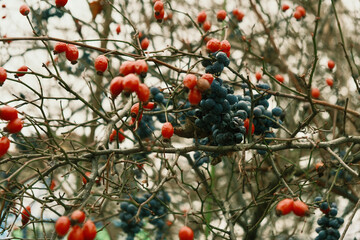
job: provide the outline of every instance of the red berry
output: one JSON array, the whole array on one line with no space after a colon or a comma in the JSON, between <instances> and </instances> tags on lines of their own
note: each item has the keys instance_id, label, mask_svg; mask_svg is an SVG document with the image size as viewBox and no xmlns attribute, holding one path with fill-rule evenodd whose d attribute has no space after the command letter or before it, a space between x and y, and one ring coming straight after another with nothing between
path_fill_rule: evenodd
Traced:
<instances>
[{"instance_id":1,"label":"red berry","mask_svg":"<svg viewBox=\"0 0 360 240\"><path fill-rule=\"evenodd\" d=\"M313 98L319 98L320 96L320 90L317 88L312 88L311 90L311 94Z\"/></svg>"},{"instance_id":2,"label":"red berry","mask_svg":"<svg viewBox=\"0 0 360 240\"><path fill-rule=\"evenodd\" d=\"M101 74L106 71L106 70L108 66L108 59L103 55L99 55L95 60L95 61L94 65L97 72Z\"/></svg>"},{"instance_id":3,"label":"red berry","mask_svg":"<svg viewBox=\"0 0 360 240\"><path fill-rule=\"evenodd\" d=\"M138 60L134 62L134 72L139 75L147 73L148 69L148 66L145 60Z\"/></svg>"},{"instance_id":4,"label":"red berry","mask_svg":"<svg viewBox=\"0 0 360 240\"><path fill-rule=\"evenodd\" d=\"M1 157L6 154L10 146L10 140L5 136L3 136L0 140L0 157Z\"/></svg>"},{"instance_id":5,"label":"red berry","mask_svg":"<svg viewBox=\"0 0 360 240\"><path fill-rule=\"evenodd\" d=\"M184 79L183 82L184 86L188 88L188 89L192 89L196 86L197 82L197 77L193 74L187 74Z\"/></svg>"},{"instance_id":6,"label":"red berry","mask_svg":"<svg viewBox=\"0 0 360 240\"><path fill-rule=\"evenodd\" d=\"M138 77L134 74L129 74L125 76L123 82L124 91L129 93L134 92L136 92L138 90L140 81Z\"/></svg>"},{"instance_id":7,"label":"red berry","mask_svg":"<svg viewBox=\"0 0 360 240\"><path fill-rule=\"evenodd\" d=\"M333 80L331 78L327 78L326 81L327 85L331 87L333 86Z\"/></svg>"},{"instance_id":8,"label":"red berry","mask_svg":"<svg viewBox=\"0 0 360 240\"><path fill-rule=\"evenodd\" d=\"M51 183L49 187L51 191L52 190L53 191L56 186L56 181L55 180L51 180Z\"/></svg>"},{"instance_id":9,"label":"red berry","mask_svg":"<svg viewBox=\"0 0 360 240\"><path fill-rule=\"evenodd\" d=\"M19 10L20 12L23 16L27 16L30 12L30 8L25 4L24 4L22 5L21 5Z\"/></svg>"},{"instance_id":10,"label":"red berry","mask_svg":"<svg viewBox=\"0 0 360 240\"><path fill-rule=\"evenodd\" d=\"M64 7L67 3L68 0L55 0L56 7L61 8L59 7Z\"/></svg>"},{"instance_id":11,"label":"red berry","mask_svg":"<svg viewBox=\"0 0 360 240\"><path fill-rule=\"evenodd\" d=\"M165 16L164 20L172 20L173 15L172 12L168 12L166 18Z\"/></svg>"},{"instance_id":12,"label":"red berry","mask_svg":"<svg viewBox=\"0 0 360 240\"><path fill-rule=\"evenodd\" d=\"M246 134L248 134L249 126L249 122L250 122L248 118L244 120L244 126L246 129ZM251 133L254 134L255 128L254 123L252 123Z\"/></svg>"},{"instance_id":13,"label":"red berry","mask_svg":"<svg viewBox=\"0 0 360 240\"><path fill-rule=\"evenodd\" d=\"M331 71L335 66L335 62L331 60L329 60L328 63L328 67Z\"/></svg>"},{"instance_id":14,"label":"red berry","mask_svg":"<svg viewBox=\"0 0 360 240\"><path fill-rule=\"evenodd\" d=\"M1 107L0 110L0 119L4 120L9 121L16 119L18 117L18 113L16 109L10 106L6 106L8 105Z\"/></svg>"},{"instance_id":15,"label":"red berry","mask_svg":"<svg viewBox=\"0 0 360 240\"><path fill-rule=\"evenodd\" d=\"M67 216L62 216L56 221L55 226L55 230L58 236L62 237L66 235L68 232L70 228L71 223L70 220Z\"/></svg>"},{"instance_id":16,"label":"red berry","mask_svg":"<svg viewBox=\"0 0 360 240\"><path fill-rule=\"evenodd\" d=\"M125 140L125 136L121 133L125 133L124 132L121 128L118 133L118 141L121 143ZM113 142L115 137L116 137L117 131L114 129L111 134L109 138L109 142L111 143Z\"/></svg>"},{"instance_id":17,"label":"red berry","mask_svg":"<svg viewBox=\"0 0 360 240\"><path fill-rule=\"evenodd\" d=\"M139 109L140 111L139 106L140 106L139 103L137 103L133 105L130 111L131 112L131 116L134 122L137 117L139 115L138 119L139 123L141 121L142 117L142 111L140 112L140 116L139 113Z\"/></svg>"},{"instance_id":18,"label":"red berry","mask_svg":"<svg viewBox=\"0 0 360 240\"><path fill-rule=\"evenodd\" d=\"M17 71L20 72L27 72L28 71L28 67L24 65L25 66L21 66L20 69L19 67ZM25 75L27 73L17 73L16 76L20 77Z\"/></svg>"},{"instance_id":19,"label":"red berry","mask_svg":"<svg viewBox=\"0 0 360 240\"><path fill-rule=\"evenodd\" d=\"M21 119L20 118L16 118L16 119L10 121L4 129L6 131L10 133L16 133L20 132L23 127L23 123Z\"/></svg>"},{"instance_id":20,"label":"red berry","mask_svg":"<svg viewBox=\"0 0 360 240\"><path fill-rule=\"evenodd\" d=\"M315 167L316 171L318 171L322 168L324 167L324 163L323 162L319 162L317 163L316 163Z\"/></svg>"},{"instance_id":21,"label":"red berry","mask_svg":"<svg viewBox=\"0 0 360 240\"><path fill-rule=\"evenodd\" d=\"M95 224L90 220L88 220L83 226L82 231L84 239L85 240L91 240L95 239L97 233Z\"/></svg>"},{"instance_id":22,"label":"red berry","mask_svg":"<svg viewBox=\"0 0 360 240\"><path fill-rule=\"evenodd\" d=\"M143 108L147 110L153 110L156 106L157 104L154 102L150 102L145 105L143 105Z\"/></svg>"},{"instance_id":23,"label":"red berry","mask_svg":"<svg viewBox=\"0 0 360 240\"><path fill-rule=\"evenodd\" d=\"M67 240L84 240L84 238L82 230L79 225L74 225L68 236Z\"/></svg>"},{"instance_id":24,"label":"red berry","mask_svg":"<svg viewBox=\"0 0 360 240\"><path fill-rule=\"evenodd\" d=\"M282 7L282 11L284 12L290 8L288 4L283 4Z\"/></svg>"},{"instance_id":25,"label":"red berry","mask_svg":"<svg viewBox=\"0 0 360 240\"><path fill-rule=\"evenodd\" d=\"M209 50L211 52L215 52L219 50L221 45L221 43L218 39L212 38L214 39L209 40L206 45L207 50Z\"/></svg>"},{"instance_id":26,"label":"red berry","mask_svg":"<svg viewBox=\"0 0 360 240\"><path fill-rule=\"evenodd\" d=\"M206 21L207 15L205 11L201 11L198 15L197 18L197 22L200 24L204 23Z\"/></svg>"},{"instance_id":27,"label":"red berry","mask_svg":"<svg viewBox=\"0 0 360 240\"><path fill-rule=\"evenodd\" d=\"M86 217L84 212L80 210L75 210L71 215L71 220L72 220L77 223L83 223L85 219L85 217Z\"/></svg>"},{"instance_id":28,"label":"red berry","mask_svg":"<svg viewBox=\"0 0 360 240\"><path fill-rule=\"evenodd\" d=\"M28 206L24 209L23 210L21 214L22 215L21 217L22 225L25 225L29 221L31 213L31 208L32 207Z\"/></svg>"},{"instance_id":29,"label":"red berry","mask_svg":"<svg viewBox=\"0 0 360 240\"><path fill-rule=\"evenodd\" d=\"M293 15L294 18L299 21L302 17L301 12L297 11L295 11Z\"/></svg>"},{"instance_id":30,"label":"red berry","mask_svg":"<svg viewBox=\"0 0 360 240\"><path fill-rule=\"evenodd\" d=\"M85 185L87 182L87 180L83 175L82 180L83 184ZM89 176L90 178L91 172L85 172L85 174L88 178Z\"/></svg>"},{"instance_id":31,"label":"red berry","mask_svg":"<svg viewBox=\"0 0 360 240\"><path fill-rule=\"evenodd\" d=\"M155 12L155 14L154 15L158 22L159 22L163 21L161 20L164 19L165 12L163 8L160 12Z\"/></svg>"},{"instance_id":32,"label":"red berry","mask_svg":"<svg viewBox=\"0 0 360 240\"><path fill-rule=\"evenodd\" d=\"M201 77L201 78L206 79L209 83L211 85L214 79L214 77L210 74L203 74Z\"/></svg>"},{"instance_id":33,"label":"red berry","mask_svg":"<svg viewBox=\"0 0 360 240\"><path fill-rule=\"evenodd\" d=\"M229 52L231 48L231 47L230 43L226 40L222 40L220 43L220 51L227 52Z\"/></svg>"},{"instance_id":34,"label":"red berry","mask_svg":"<svg viewBox=\"0 0 360 240\"><path fill-rule=\"evenodd\" d=\"M203 79L205 78L201 78L197 81L196 85L200 92L204 92L208 90L209 88L210 90L210 85L208 81L209 80Z\"/></svg>"},{"instance_id":35,"label":"red berry","mask_svg":"<svg viewBox=\"0 0 360 240\"><path fill-rule=\"evenodd\" d=\"M300 13L301 15L301 17L305 17L306 15L306 9L305 11L304 7L300 6L297 6L296 9L296 11Z\"/></svg>"},{"instance_id":36,"label":"red berry","mask_svg":"<svg viewBox=\"0 0 360 240\"><path fill-rule=\"evenodd\" d=\"M119 34L121 31L121 27L118 23L116 30L117 35L119 35Z\"/></svg>"},{"instance_id":37,"label":"red berry","mask_svg":"<svg viewBox=\"0 0 360 240\"><path fill-rule=\"evenodd\" d=\"M161 132L164 139L169 139L173 136L174 132L174 129L171 123L169 122L167 122L163 124Z\"/></svg>"},{"instance_id":38,"label":"red berry","mask_svg":"<svg viewBox=\"0 0 360 240\"><path fill-rule=\"evenodd\" d=\"M193 240L194 238L194 234L193 230L190 227L184 226L179 230L179 240Z\"/></svg>"},{"instance_id":39,"label":"red berry","mask_svg":"<svg viewBox=\"0 0 360 240\"><path fill-rule=\"evenodd\" d=\"M300 216L300 217L305 216L309 214L309 208L308 208L307 204L299 200L295 200L297 201L294 201L293 206L293 211L295 215Z\"/></svg>"},{"instance_id":40,"label":"red berry","mask_svg":"<svg viewBox=\"0 0 360 240\"><path fill-rule=\"evenodd\" d=\"M262 76L260 72L256 72L255 76L256 76L257 81L259 81L262 77Z\"/></svg>"},{"instance_id":41,"label":"red berry","mask_svg":"<svg viewBox=\"0 0 360 240\"><path fill-rule=\"evenodd\" d=\"M293 199L287 198L288 199L284 199L279 202L276 207L276 213L278 216L285 215L289 214L293 209L293 205L294 203Z\"/></svg>"},{"instance_id":42,"label":"red berry","mask_svg":"<svg viewBox=\"0 0 360 240\"><path fill-rule=\"evenodd\" d=\"M56 54L64 52L67 50L67 44L63 42L57 42L54 47L54 54Z\"/></svg>"},{"instance_id":43,"label":"red berry","mask_svg":"<svg viewBox=\"0 0 360 240\"><path fill-rule=\"evenodd\" d=\"M160 12L164 9L164 5L162 1L156 1L154 5L154 11L156 12Z\"/></svg>"},{"instance_id":44,"label":"red berry","mask_svg":"<svg viewBox=\"0 0 360 240\"><path fill-rule=\"evenodd\" d=\"M141 102L148 102L150 95L150 91L146 84L140 83L142 84L139 84L138 90L136 92L138 97Z\"/></svg>"},{"instance_id":45,"label":"red berry","mask_svg":"<svg viewBox=\"0 0 360 240\"><path fill-rule=\"evenodd\" d=\"M123 88L123 84L124 78L122 77L116 77L113 79L112 80L110 84L110 91L113 99L114 98L115 98L122 92Z\"/></svg>"},{"instance_id":46,"label":"red berry","mask_svg":"<svg viewBox=\"0 0 360 240\"><path fill-rule=\"evenodd\" d=\"M243 12L237 9L234 9L232 12L233 14L240 23L242 21L244 16L245 16Z\"/></svg>"},{"instance_id":47,"label":"red berry","mask_svg":"<svg viewBox=\"0 0 360 240\"><path fill-rule=\"evenodd\" d=\"M217 13L217 20L220 21L226 20L225 19L227 15L226 11L224 10L219 10Z\"/></svg>"},{"instance_id":48,"label":"red berry","mask_svg":"<svg viewBox=\"0 0 360 240\"><path fill-rule=\"evenodd\" d=\"M0 85L1 87L7 78L7 74L6 70L2 67L0 67Z\"/></svg>"},{"instance_id":49,"label":"red berry","mask_svg":"<svg viewBox=\"0 0 360 240\"><path fill-rule=\"evenodd\" d=\"M190 90L188 95L188 99L191 105L198 105L200 102L202 98L201 93L197 88L198 87L194 87L194 88Z\"/></svg>"},{"instance_id":50,"label":"red berry","mask_svg":"<svg viewBox=\"0 0 360 240\"><path fill-rule=\"evenodd\" d=\"M141 42L141 48L144 50L146 50L149 46L150 43L148 38L145 37Z\"/></svg>"},{"instance_id":51,"label":"red berry","mask_svg":"<svg viewBox=\"0 0 360 240\"><path fill-rule=\"evenodd\" d=\"M275 79L281 83L284 83L284 77L282 75L278 74L276 76L275 74Z\"/></svg>"},{"instance_id":52,"label":"red berry","mask_svg":"<svg viewBox=\"0 0 360 240\"><path fill-rule=\"evenodd\" d=\"M208 21L206 21L203 25L203 30L206 32L210 30L211 28L211 23Z\"/></svg>"},{"instance_id":53,"label":"red berry","mask_svg":"<svg viewBox=\"0 0 360 240\"><path fill-rule=\"evenodd\" d=\"M76 46L71 44L68 44L67 46L66 53L66 57L72 64L76 64L79 56L79 54L78 50Z\"/></svg>"},{"instance_id":54,"label":"red berry","mask_svg":"<svg viewBox=\"0 0 360 240\"><path fill-rule=\"evenodd\" d=\"M135 62L131 61L126 61L122 63L119 70L120 75L126 76L127 75L131 73L135 73Z\"/></svg>"}]
</instances>

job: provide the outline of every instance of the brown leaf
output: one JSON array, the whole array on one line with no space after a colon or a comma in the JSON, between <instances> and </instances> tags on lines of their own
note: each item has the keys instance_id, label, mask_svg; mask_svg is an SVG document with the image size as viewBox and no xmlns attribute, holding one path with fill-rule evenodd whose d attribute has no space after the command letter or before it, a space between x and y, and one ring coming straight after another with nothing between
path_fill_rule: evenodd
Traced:
<instances>
[{"instance_id":1,"label":"brown leaf","mask_svg":"<svg viewBox=\"0 0 360 240\"><path fill-rule=\"evenodd\" d=\"M90 10L92 14L92 19L94 20L98 14L102 11L103 7L102 6L102 1L100 0L96 0L94 1L89 3Z\"/></svg>"}]
</instances>

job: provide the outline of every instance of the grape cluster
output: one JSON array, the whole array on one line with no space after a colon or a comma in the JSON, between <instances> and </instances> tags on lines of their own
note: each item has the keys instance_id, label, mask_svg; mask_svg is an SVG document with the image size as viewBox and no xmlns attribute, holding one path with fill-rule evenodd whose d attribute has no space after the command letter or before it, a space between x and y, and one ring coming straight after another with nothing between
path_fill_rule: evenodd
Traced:
<instances>
[{"instance_id":1,"label":"grape cluster","mask_svg":"<svg viewBox=\"0 0 360 240\"><path fill-rule=\"evenodd\" d=\"M151 87L150 90L150 92L153 97L154 101L161 104L166 105L166 101L164 95L160 90L160 89L155 87Z\"/></svg>"},{"instance_id":2,"label":"grape cluster","mask_svg":"<svg viewBox=\"0 0 360 240\"><path fill-rule=\"evenodd\" d=\"M144 224L142 220L138 222L136 222L135 217L136 214L138 209L137 208L134 204L127 202L122 202L120 206L122 211L119 216L121 221L120 226L127 235L127 236L126 240L134 240L136 234L139 233ZM146 209L142 209L140 216L140 218L150 214Z\"/></svg>"},{"instance_id":3,"label":"grape cluster","mask_svg":"<svg viewBox=\"0 0 360 240\"><path fill-rule=\"evenodd\" d=\"M321 227L316 228L316 233L317 231L318 235L315 239L316 240L320 240L324 239L335 240L340 238L339 227L344 223L344 219L340 217L336 217L336 216L338 212L336 203L332 203L331 202L330 207L328 202L324 201L323 203L322 201L322 197L316 197L315 200L315 204L319 206L320 210L325 214L320 218L317 220L317 224Z\"/></svg>"},{"instance_id":4,"label":"grape cluster","mask_svg":"<svg viewBox=\"0 0 360 240\"><path fill-rule=\"evenodd\" d=\"M122 228L127 235L126 240L134 240L136 234L140 232L142 227L144 226L144 219L148 218L148 222L155 226L156 232L156 239L163 239L163 234L166 227L165 221L166 221L168 211L165 206L170 203L171 199L168 193L164 191L160 191L157 195L146 204L142 208L139 215L140 221L136 222L135 218L138 208L133 204L129 202L125 202L121 203L120 207L122 211L119 216L120 218L120 223L117 225ZM151 195L147 193L140 197L134 197L134 200L139 204L144 203Z\"/></svg>"},{"instance_id":5,"label":"grape cluster","mask_svg":"<svg viewBox=\"0 0 360 240\"><path fill-rule=\"evenodd\" d=\"M167 192L163 191L162 191L158 193L156 197L149 201L149 208L152 214L149 218L149 223L150 223L156 227L156 238L154 239L158 240L163 239L163 234L166 227L165 221L166 221L168 211L166 207L164 206L170 203L171 199ZM150 195L151 194L145 194L144 197L149 199Z\"/></svg>"},{"instance_id":6,"label":"grape cluster","mask_svg":"<svg viewBox=\"0 0 360 240\"><path fill-rule=\"evenodd\" d=\"M196 151L194 154L194 158L195 162L194 165L195 167L199 167L205 163L209 163L210 161L210 159L208 155L202 156L201 152L200 151Z\"/></svg>"},{"instance_id":7,"label":"grape cluster","mask_svg":"<svg viewBox=\"0 0 360 240\"><path fill-rule=\"evenodd\" d=\"M196 126L207 131L212 134L213 141L214 145L233 145L242 141L246 131L243 120L245 115L241 116L231 110L238 101L238 97L234 95L234 91L230 86L223 84L223 80L220 78L215 78L211 85L211 91L204 94L200 103L200 108L195 110L195 116L198 118L194 121Z\"/></svg>"},{"instance_id":8,"label":"grape cluster","mask_svg":"<svg viewBox=\"0 0 360 240\"><path fill-rule=\"evenodd\" d=\"M213 74L216 76L220 76L221 72L225 69L223 68L226 67L230 64L230 61L226 53L219 51L220 52L208 54L211 58L211 61L210 59L206 59L202 61L202 64L205 68L205 72L208 73Z\"/></svg>"}]
</instances>

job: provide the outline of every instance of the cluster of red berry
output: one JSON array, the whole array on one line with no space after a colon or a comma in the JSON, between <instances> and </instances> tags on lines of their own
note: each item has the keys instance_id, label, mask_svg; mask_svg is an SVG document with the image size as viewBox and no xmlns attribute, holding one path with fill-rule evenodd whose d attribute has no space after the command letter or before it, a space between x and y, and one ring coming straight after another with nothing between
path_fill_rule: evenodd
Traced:
<instances>
[{"instance_id":1,"label":"cluster of red berry","mask_svg":"<svg viewBox=\"0 0 360 240\"><path fill-rule=\"evenodd\" d=\"M306 203L303 202L299 200L294 201L292 198L287 198L282 200L277 204L276 209L276 213L278 216L290 214L288 213L292 212L296 215L301 217L309 215L309 209Z\"/></svg>"},{"instance_id":2,"label":"cluster of red berry","mask_svg":"<svg viewBox=\"0 0 360 240\"><path fill-rule=\"evenodd\" d=\"M71 215L70 219L66 216L62 216L56 221L55 226L55 230L58 236L60 237L64 237L69 231L71 226L73 227L72 228L67 238L69 240L91 240L95 239L97 233L95 224L90 220L88 220L84 223L86 216L84 212L80 210L75 210Z\"/></svg>"},{"instance_id":3,"label":"cluster of red berry","mask_svg":"<svg viewBox=\"0 0 360 240\"><path fill-rule=\"evenodd\" d=\"M203 74L198 80L197 77L193 74L187 74L183 80L183 82L184 86L190 90L188 94L188 99L191 105L198 105L200 102L202 98L202 92L204 92L209 89L213 81L214 77L210 74Z\"/></svg>"},{"instance_id":4,"label":"cluster of red berry","mask_svg":"<svg viewBox=\"0 0 360 240\"><path fill-rule=\"evenodd\" d=\"M18 117L18 113L16 109L12 107L8 106L2 106L4 107L0 108L0 119L7 121L9 121L9 123L7 125L4 130L10 133L16 133L20 132L23 126L23 123L21 119L19 118Z\"/></svg>"},{"instance_id":5,"label":"cluster of red berry","mask_svg":"<svg viewBox=\"0 0 360 240\"><path fill-rule=\"evenodd\" d=\"M305 18L306 14L306 9L305 11L304 7L300 6L297 6L293 15L296 20L299 21L303 18Z\"/></svg>"},{"instance_id":6,"label":"cluster of red berry","mask_svg":"<svg viewBox=\"0 0 360 240\"><path fill-rule=\"evenodd\" d=\"M206 47L208 52L214 53L218 51L220 51L226 53L227 57L231 56L230 55L230 51L231 47L230 43L226 40L219 41L218 39L212 38L207 42Z\"/></svg>"},{"instance_id":7,"label":"cluster of red berry","mask_svg":"<svg viewBox=\"0 0 360 240\"><path fill-rule=\"evenodd\" d=\"M110 91L114 99L123 91L127 94L134 92L136 92L140 101L145 102L149 101L150 92L149 88L145 84L141 83L139 78L136 74L143 76L147 73L148 69L147 63L143 60L139 60L135 61L127 61L121 64L119 71L121 76L116 77L111 81L110 86Z\"/></svg>"},{"instance_id":8,"label":"cluster of red berry","mask_svg":"<svg viewBox=\"0 0 360 240\"><path fill-rule=\"evenodd\" d=\"M164 18L165 13L164 9L164 5L162 1L161 0L157 0L154 4L154 15L158 22L162 22L162 21Z\"/></svg>"},{"instance_id":9,"label":"cluster of red berry","mask_svg":"<svg viewBox=\"0 0 360 240\"><path fill-rule=\"evenodd\" d=\"M53 53L56 54L58 54L64 52L66 53L66 57L72 64L76 64L79 56L79 52L77 47L75 45L71 44L67 44L63 42L57 42L54 47Z\"/></svg>"}]
</instances>

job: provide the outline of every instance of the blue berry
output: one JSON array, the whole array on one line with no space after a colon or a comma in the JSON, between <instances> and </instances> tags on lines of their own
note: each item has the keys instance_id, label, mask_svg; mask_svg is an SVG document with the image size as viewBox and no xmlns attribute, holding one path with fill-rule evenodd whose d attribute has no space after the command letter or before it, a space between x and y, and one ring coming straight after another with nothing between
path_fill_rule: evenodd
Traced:
<instances>
[{"instance_id":1,"label":"blue berry","mask_svg":"<svg viewBox=\"0 0 360 240\"><path fill-rule=\"evenodd\" d=\"M282 113L282 109L279 107L274 107L276 108L272 109L272 114L277 117L279 117Z\"/></svg>"},{"instance_id":2,"label":"blue berry","mask_svg":"<svg viewBox=\"0 0 360 240\"><path fill-rule=\"evenodd\" d=\"M150 89L150 93L154 96L159 93L160 93L160 90L156 87L151 87Z\"/></svg>"},{"instance_id":3,"label":"blue berry","mask_svg":"<svg viewBox=\"0 0 360 240\"><path fill-rule=\"evenodd\" d=\"M335 208L331 208L329 214L331 216L335 217L337 214L337 209Z\"/></svg>"}]
</instances>

